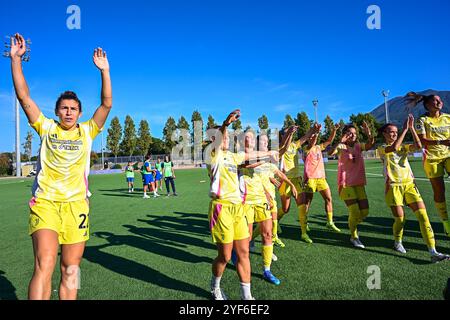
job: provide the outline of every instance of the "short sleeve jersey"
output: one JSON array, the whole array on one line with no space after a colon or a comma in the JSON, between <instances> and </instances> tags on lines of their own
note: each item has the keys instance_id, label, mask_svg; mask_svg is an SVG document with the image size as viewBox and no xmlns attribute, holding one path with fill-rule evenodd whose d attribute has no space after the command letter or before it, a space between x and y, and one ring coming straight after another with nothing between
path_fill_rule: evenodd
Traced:
<instances>
[{"instance_id":1,"label":"short sleeve jersey","mask_svg":"<svg viewBox=\"0 0 450 320\"><path fill-rule=\"evenodd\" d=\"M288 178L291 179L299 177L301 177L301 171L299 165L299 154L298 149L299 151L300 147L297 142L292 142L289 146L287 150L283 155L283 156L281 160L281 168Z\"/></svg>"},{"instance_id":2,"label":"short sleeve jersey","mask_svg":"<svg viewBox=\"0 0 450 320\"><path fill-rule=\"evenodd\" d=\"M265 163L255 168L255 174L259 176L262 182L264 188L271 196L274 200L276 197L276 189L275 187L270 180L270 178L274 178L277 171L278 171L278 167L275 164L271 163Z\"/></svg>"},{"instance_id":3,"label":"short sleeve jersey","mask_svg":"<svg viewBox=\"0 0 450 320\"><path fill-rule=\"evenodd\" d=\"M86 198L88 193L88 178L90 166L90 155L93 141L100 131L94 119L78 124L76 129L70 131L62 129L57 121L47 118L41 113L37 121L31 125L39 135L41 142L38 161L37 174L33 187L33 196L48 200L61 202L78 201Z\"/></svg>"},{"instance_id":4,"label":"short sleeve jersey","mask_svg":"<svg viewBox=\"0 0 450 320\"><path fill-rule=\"evenodd\" d=\"M425 114L419 118L416 124L416 130L419 135L425 135L427 140L450 140L450 114L443 113L437 118L430 117L426 114ZM450 147L443 145L432 145L425 147L425 155L426 159L434 160L438 160L445 159L450 157Z\"/></svg>"},{"instance_id":5,"label":"short sleeve jersey","mask_svg":"<svg viewBox=\"0 0 450 320\"><path fill-rule=\"evenodd\" d=\"M414 181L414 176L411 169L410 165L408 161L408 153L414 148L410 144L401 146L397 151L386 153L386 148L390 145L384 145L378 148L378 152L383 163L383 170L387 185L402 185L410 183Z\"/></svg>"},{"instance_id":6,"label":"short sleeve jersey","mask_svg":"<svg viewBox=\"0 0 450 320\"><path fill-rule=\"evenodd\" d=\"M210 176L211 180L210 195L212 199L237 204L242 203L239 186L238 173L238 166L244 162L245 158L245 153L234 153L227 151L218 150L211 155L211 159Z\"/></svg>"}]
</instances>

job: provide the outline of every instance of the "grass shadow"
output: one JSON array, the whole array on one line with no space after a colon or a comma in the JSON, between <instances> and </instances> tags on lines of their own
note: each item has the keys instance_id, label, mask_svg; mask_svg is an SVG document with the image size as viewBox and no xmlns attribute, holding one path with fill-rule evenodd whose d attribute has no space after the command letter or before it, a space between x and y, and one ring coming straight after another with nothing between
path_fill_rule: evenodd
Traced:
<instances>
[{"instance_id":1,"label":"grass shadow","mask_svg":"<svg viewBox=\"0 0 450 320\"><path fill-rule=\"evenodd\" d=\"M4 276L5 272L1 270L0 271L0 300L18 300L18 298L16 294L16 289L12 283Z\"/></svg>"},{"instance_id":2,"label":"grass shadow","mask_svg":"<svg viewBox=\"0 0 450 320\"><path fill-rule=\"evenodd\" d=\"M116 240L115 235L110 234L109 239L112 243L96 246L89 246L85 248L84 257L90 262L98 264L107 269L127 277L156 285L162 288L180 291L195 295L202 298L209 298L211 293L201 288L186 282L169 277L159 271L147 266L125 258L102 251L103 249L115 244Z\"/></svg>"},{"instance_id":3,"label":"grass shadow","mask_svg":"<svg viewBox=\"0 0 450 320\"><path fill-rule=\"evenodd\" d=\"M138 235L115 235L109 232L95 232L93 236L107 240L110 246L119 246L123 245L140 249L147 252L166 257L183 262L192 263L211 263L211 259L207 257L201 257L179 248L189 248L185 243L180 243L176 241L166 240L160 240L159 236L165 232L160 231L156 234L152 233L157 229L147 230L142 230L146 228L139 228L132 226L125 226L130 230L128 231Z\"/></svg>"},{"instance_id":4,"label":"grass shadow","mask_svg":"<svg viewBox=\"0 0 450 320\"><path fill-rule=\"evenodd\" d=\"M390 248L394 245L392 239L377 238L369 236L363 232L360 233L362 242L367 247L360 252L371 252L384 255L396 257L409 260L412 264L421 265L430 264L430 260L418 259L409 257L406 255L400 255L393 251L391 253L381 250L377 250L377 248ZM349 234L344 232L338 233L317 229L312 229L308 234L315 243L331 246L346 247L353 249L349 241ZM300 228L292 226L283 226L283 231L280 237L283 238L300 241ZM412 249L424 252L424 256L428 256L426 245L405 241L404 244L407 249Z\"/></svg>"},{"instance_id":5,"label":"grass shadow","mask_svg":"<svg viewBox=\"0 0 450 320\"><path fill-rule=\"evenodd\" d=\"M165 215L164 216L155 214L155 215L148 214L147 217L151 218L150 220L142 219L138 219L139 222L143 222L153 226L157 226L166 230L175 230L190 233L194 233L200 235L208 235L210 232L207 219L196 219L189 217L181 217Z\"/></svg>"}]
</instances>

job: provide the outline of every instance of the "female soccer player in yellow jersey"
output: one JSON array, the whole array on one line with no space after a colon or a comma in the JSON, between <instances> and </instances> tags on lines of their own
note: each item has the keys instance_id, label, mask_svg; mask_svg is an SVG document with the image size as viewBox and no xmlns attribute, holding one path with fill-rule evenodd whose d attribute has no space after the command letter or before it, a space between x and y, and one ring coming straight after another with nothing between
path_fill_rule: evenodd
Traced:
<instances>
[{"instance_id":1,"label":"female soccer player in yellow jersey","mask_svg":"<svg viewBox=\"0 0 450 320\"><path fill-rule=\"evenodd\" d=\"M274 164L266 162L264 163L259 162L253 167L247 167L239 170L241 194L243 199L244 211L247 220L251 239L254 221L259 224L262 235L262 239L263 277L267 281L276 285L280 285L280 280L273 275L270 269L273 255L272 230L273 225L272 220L271 208L272 204L271 199L266 196L265 181L271 174L272 178L278 171L284 179L293 189L294 196L297 196L294 185L282 174ZM248 130L245 134L244 142L246 154L250 154L254 151L256 139L254 133Z\"/></svg>"},{"instance_id":2,"label":"female soccer player in yellow jersey","mask_svg":"<svg viewBox=\"0 0 450 320\"><path fill-rule=\"evenodd\" d=\"M26 43L22 35L16 34L11 40L11 47L10 51L12 76L17 97L31 125L39 134L41 141L37 174L33 188L33 197L30 202L29 232L32 238L35 259L34 272L29 286L28 299L51 299L51 280L58 254L59 245L61 245L61 280L59 290L59 299L77 299L77 280L79 276L79 268L86 242L89 238L89 207L87 198L88 188L89 160L93 140L102 129L112 106L112 91L108 60L105 52L100 48L94 49L93 62L100 71L102 81L101 104L88 122L77 123L82 114L82 105L76 94L69 91L64 92L56 102L55 113L59 121L46 118L32 99L22 69L22 58L26 51Z\"/></svg>"},{"instance_id":3,"label":"female soccer player in yellow jersey","mask_svg":"<svg viewBox=\"0 0 450 320\"><path fill-rule=\"evenodd\" d=\"M280 150L281 166L281 170L294 185L298 195L295 199L298 208L302 204L300 196L302 189L302 179L301 175L299 151L304 143L314 134L319 133L321 126L315 123L306 134L297 141L293 142L293 138L298 129L296 126L292 126L287 129L285 134L283 135ZM290 208L290 203L292 195L293 195L291 187L286 183L282 183L279 189L282 207L282 210L278 210L278 222L282 219L284 215L288 213Z\"/></svg>"},{"instance_id":4,"label":"female soccer player in yellow jersey","mask_svg":"<svg viewBox=\"0 0 450 320\"><path fill-rule=\"evenodd\" d=\"M368 143L362 144L357 142L357 131L355 125L348 125L343 128L343 136L339 143L335 144L329 151L329 155L339 154L338 165L338 188L340 197L345 203L349 212L349 219L348 221L351 234L350 243L357 248L365 248L359 238L357 230L357 225L362 223L369 213L369 204L365 190L366 180L364 161L362 152L370 149L375 145L375 140L367 123L363 122L363 127L364 132L368 138Z\"/></svg>"},{"instance_id":5,"label":"female soccer player in yellow jersey","mask_svg":"<svg viewBox=\"0 0 450 320\"><path fill-rule=\"evenodd\" d=\"M294 198L298 197L297 191L293 183L288 179L284 173L279 170L277 166L271 163L265 163L255 171L260 175L263 183L265 192L268 199L272 215L272 243L280 247L285 247L284 243L279 239L277 234L278 226L278 214L276 198L276 186L271 182L276 181L278 184L278 180L273 179L277 176L282 182L286 182L291 188ZM258 150L264 152L269 150L269 140L267 134L258 134ZM253 232L253 240L262 232L259 224Z\"/></svg>"},{"instance_id":6,"label":"female soccer player in yellow jersey","mask_svg":"<svg viewBox=\"0 0 450 320\"><path fill-rule=\"evenodd\" d=\"M249 256L249 234L248 225L244 215L238 177L238 167L242 165L247 161L254 160L261 156L276 156L277 152L257 153L248 154L244 153L233 153L228 150L230 141L227 131L228 126L240 118L240 110L234 110L227 118L213 136L213 142L206 150L206 158L209 163L209 173L211 181L210 192L209 226L213 241L217 245L218 255L213 262L212 267L211 292L213 300L223 300L228 299L220 287L221 278L228 262L231 258L233 247L237 255L236 268L239 276L241 288L241 298L248 301L253 299L250 288L251 270Z\"/></svg>"},{"instance_id":7,"label":"female soccer player in yellow jersey","mask_svg":"<svg viewBox=\"0 0 450 320\"><path fill-rule=\"evenodd\" d=\"M403 254L407 253L402 243L405 218L403 207L405 203L412 209L418 219L422 236L430 252L432 262L438 262L443 260L447 260L449 256L437 252L435 248L435 243L434 234L427 213L425 205L419 192L414 182L414 177L408 161L408 153L423 149L420 140L414 128L414 117L410 114L405 122L400 137L398 134L398 128L394 125L389 123L380 128L380 133L384 136L385 144L379 147L378 150L383 163L385 179L385 199L387 204L391 209L395 221L393 226L394 242L394 250ZM409 129L414 139L414 145L408 144L401 145Z\"/></svg>"},{"instance_id":8,"label":"female soccer player in yellow jersey","mask_svg":"<svg viewBox=\"0 0 450 320\"><path fill-rule=\"evenodd\" d=\"M444 105L440 97L436 95L425 96L410 92L407 97L415 107L419 102L422 102L427 112L419 118L416 125L418 134L424 147L423 162L424 170L431 183L434 195L435 205L444 227L444 231L449 238L450 236L450 224L446 202L444 177L445 173L450 174L450 115L442 112Z\"/></svg>"},{"instance_id":9,"label":"female soccer player in yellow jersey","mask_svg":"<svg viewBox=\"0 0 450 320\"><path fill-rule=\"evenodd\" d=\"M337 129L341 126L337 125L333 127L328 140L321 144L317 145L318 134L312 135L307 144L303 149L304 171L303 192L301 196L302 198L302 203L299 207L299 219L302 233L301 236L302 240L308 243L313 243L307 233L307 214L315 192L319 192L324 200L325 204L325 211L327 218L327 228L335 232L340 232L333 222L333 214L332 197L329 185L326 180L325 168L322 153L333 141L336 135Z\"/></svg>"}]
</instances>

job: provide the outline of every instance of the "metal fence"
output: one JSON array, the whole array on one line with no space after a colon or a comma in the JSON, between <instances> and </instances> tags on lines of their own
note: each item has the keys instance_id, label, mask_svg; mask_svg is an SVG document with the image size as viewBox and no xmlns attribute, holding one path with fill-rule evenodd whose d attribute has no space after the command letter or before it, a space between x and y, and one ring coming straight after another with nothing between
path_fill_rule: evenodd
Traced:
<instances>
[{"instance_id":1,"label":"metal fence","mask_svg":"<svg viewBox=\"0 0 450 320\"><path fill-rule=\"evenodd\" d=\"M108 168L111 168L115 166L121 166L122 170L129 162L135 163L142 164L145 160L144 156L122 156L118 157L105 157L103 164L100 157L92 167L93 170L100 170ZM175 167L192 168L196 167L200 167L205 163L202 161L197 161L193 162L188 160L171 160L174 164ZM152 155L149 161L155 163L159 157L163 163L165 159L165 154L160 155Z\"/></svg>"},{"instance_id":2,"label":"metal fence","mask_svg":"<svg viewBox=\"0 0 450 320\"><path fill-rule=\"evenodd\" d=\"M120 157L104 157L104 163L101 163L101 158L98 159L96 163L92 166L91 170L97 170L110 169L114 167L114 165L119 165L123 170L129 162L141 164L145 161L144 156L122 156ZM206 165L205 161L200 160L196 160L195 162L187 160L172 160L175 167L182 168L192 168L203 167ZM379 159L379 155L376 149L375 150L363 151L363 159ZM163 162L166 155L162 154L163 155L152 155L150 161L155 163L159 157ZM30 162L22 162L22 168L26 165L32 165L35 171L36 169L36 161ZM330 160L337 160L337 156L329 156L325 151L322 156ZM410 155L410 157L421 158L422 154L419 152ZM13 168L15 172L15 163L12 163Z\"/></svg>"}]
</instances>

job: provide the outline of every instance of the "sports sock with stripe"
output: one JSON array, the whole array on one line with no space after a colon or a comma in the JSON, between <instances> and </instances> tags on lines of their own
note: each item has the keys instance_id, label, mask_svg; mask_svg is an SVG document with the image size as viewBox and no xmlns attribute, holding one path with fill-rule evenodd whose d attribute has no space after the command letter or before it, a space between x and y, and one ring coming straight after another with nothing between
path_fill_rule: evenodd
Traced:
<instances>
[{"instance_id":1,"label":"sports sock with stripe","mask_svg":"<svg viewBox=\"0 0 450 320\"><path fill-rule=\"evenodd\" d=\"M358 238L357 226L360 220L360 215L361 215L358 203L353 204L348 206L349 215L348 222L351 235L351 238L355 239Z\"/></svg>"},{"instance_id":2,"label":"sports sock with stripe","mask_svg":"<svg viewBox=\"0 0 450 320\"><path fill-rule=\"evenodd\" d=\"M419 222L421 233L424 240L426 244L429 249L435 248L435 242L434 233L429 220L426 209L418 209L418 210L414 212Z\"/></svg>"}]
</instances>

